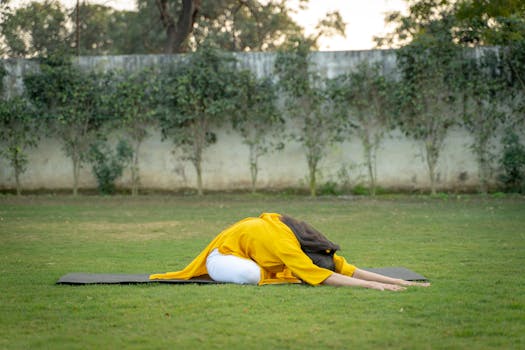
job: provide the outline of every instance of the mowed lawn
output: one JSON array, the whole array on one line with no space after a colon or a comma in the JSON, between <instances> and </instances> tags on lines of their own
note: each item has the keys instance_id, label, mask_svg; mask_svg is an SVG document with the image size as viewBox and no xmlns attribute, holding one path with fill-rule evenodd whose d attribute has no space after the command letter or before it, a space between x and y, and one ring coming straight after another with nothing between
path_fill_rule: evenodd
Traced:
<instances>
[{"instance_id":1,"label":"mowed lawn","mask_svg":"<svg viewBox=\"0 0 525 350\"><path fill-rule=\"evenodd\" d=\"M0 349L339 349L525 349L525 197L502 198L471 196L430 198L402 196L371 198L321 198L313 200L307 197L276 195L213 195L200 198L192 196L146 196L138 197L56 196L0 197ZM57 279L68 272L135 273L165 272L182 268L223 228L247 216L256 216L265 211L286 213L309 222L342 247L340 254L356 265L365 267L404 266L429 277L431 288L414 288L398 293L353 288L313 287L304 285L256 286L222 285L122 285L68 286L54 285Z\"/></svg>"}]
</instances>

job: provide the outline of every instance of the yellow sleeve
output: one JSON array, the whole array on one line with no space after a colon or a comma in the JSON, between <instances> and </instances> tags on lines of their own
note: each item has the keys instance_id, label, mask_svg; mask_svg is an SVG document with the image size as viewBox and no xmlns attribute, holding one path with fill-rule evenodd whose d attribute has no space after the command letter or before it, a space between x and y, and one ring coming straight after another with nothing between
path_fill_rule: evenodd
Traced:
<instances>
[{"instance_id":1,"label":"yellow sleeve","mask_svg":"<svg viewBox=\"0 0 525 350\"><path fill-rule=\"evenodd\" d=\"M299 245L291 239L283 239L276 243L276 252L283 263L293 274L296 277L311 285L319 285L334 272L317 266L311 260L301 249Z\"/></svg>"},{"instance_id":2,"label":"yellow sleeve","mask_svg":"<svg viewBox=\"0 0 525 350\"><path fill-rule=\"evenodd\" d=\"M347 276L353 276L354 273L357 268L357 267L353 265L346 262L345 258L336 254L334 254L334 260L336 272Z\"/></svg>"}]
</instances>

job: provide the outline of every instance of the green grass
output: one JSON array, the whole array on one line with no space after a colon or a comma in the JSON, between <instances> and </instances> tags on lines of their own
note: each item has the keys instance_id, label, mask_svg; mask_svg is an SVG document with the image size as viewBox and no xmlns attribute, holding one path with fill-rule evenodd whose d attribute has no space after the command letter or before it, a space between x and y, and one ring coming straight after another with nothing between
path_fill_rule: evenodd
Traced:
<instances>
[{"instance_id":1,"label":"green grass","mask_svg":"<svg viewBox=\"0 0 525 350\"><path fill-rule=\"evenodd\" d=\"M525 349L525 198L517 197L446 196L437 198L394 196L383 196L375 200L364 198L323 198L312 200L306 197L270 195L215 195L199 198L190 196L108 197L31 196L19 199L12 196L0 196L0 349L149 349L184 348L317 349ZM53 284L61 275L73 271L128 273L163 272L182 268L223 228L244 217L257 215L264 211L284 212L308 221L342 246L341 254L359 267L404 266L426 275L432 282L431 288L412 288L400 294L355 288L312 287L297 285L275 286L201 285L135 285L61 286Z\"/></svg>"}]
</instances>

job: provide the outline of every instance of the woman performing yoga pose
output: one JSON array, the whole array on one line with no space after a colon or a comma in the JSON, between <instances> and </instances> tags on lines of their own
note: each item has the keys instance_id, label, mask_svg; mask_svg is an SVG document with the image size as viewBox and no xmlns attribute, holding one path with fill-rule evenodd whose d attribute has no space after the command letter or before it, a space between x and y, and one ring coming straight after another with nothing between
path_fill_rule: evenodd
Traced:
<instances>
[{"instance_id":1,"label":"woman performing yoga pose","mask_svg":"<svg viewBox=\"0 0 525 350\"><path fill-rule=\"evenodd\" d=\"M335 253L339 246L329 241L326 237L309 225L288 216L274 213L263 213L259 218L247 218L233 225L222 232L187 266L181 271L150 275L150 280L169 279L188 279L208 274L214 281L245 284L300 283L304 282L312 285L355 286L381 290L400 291L409 286L429 286L429 283L413 282L388 277L360 269L346 262L345 258Z\"/></svg>"}]
</instances>

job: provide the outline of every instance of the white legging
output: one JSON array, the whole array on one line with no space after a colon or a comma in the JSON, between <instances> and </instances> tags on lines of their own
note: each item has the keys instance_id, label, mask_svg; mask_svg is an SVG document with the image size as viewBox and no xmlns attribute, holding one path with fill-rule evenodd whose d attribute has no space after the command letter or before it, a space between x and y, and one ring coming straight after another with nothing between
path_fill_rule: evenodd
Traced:
<instances>
[{"instance_id":1,"label":"white legging","mask_svg":"<svg viewBox=\"0 0 525 350\"><path fill-rule=\"evenodd\" d=\"M208 256L206 262L206 266L209 276L214 280L220 282L227 282L241 284L258 284L261 277L261 270L258 264L251 260L231 255L224 255L219 252L218 249L214 249Z\"/></svg>"}]
</instances>

